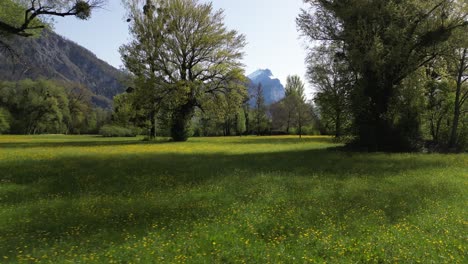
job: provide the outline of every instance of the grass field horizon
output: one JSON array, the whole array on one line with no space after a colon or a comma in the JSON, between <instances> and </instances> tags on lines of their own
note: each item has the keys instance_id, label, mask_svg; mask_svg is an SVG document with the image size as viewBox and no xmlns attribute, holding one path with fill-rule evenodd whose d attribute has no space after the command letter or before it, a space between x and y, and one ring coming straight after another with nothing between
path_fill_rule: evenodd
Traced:
<instances>
[{"instance_id":1,"label":"grass field horizon","mask_svg":"<svg viewBox=\"0 0 468 264\"><path fill-rule=\"evenodd\" d=\"M291 136L259 137L192 138L187 142L145 142L138 138L105 138L90 135L82 136L49 135L39 136L5 136L0 137L0 262L9 263L39 262L44 263L326 263L414 263L465 263L467 251L468 185L468 154L364 153L342 152L330 137L307 136L301 139Z\"/></svg>"}]
</instances>

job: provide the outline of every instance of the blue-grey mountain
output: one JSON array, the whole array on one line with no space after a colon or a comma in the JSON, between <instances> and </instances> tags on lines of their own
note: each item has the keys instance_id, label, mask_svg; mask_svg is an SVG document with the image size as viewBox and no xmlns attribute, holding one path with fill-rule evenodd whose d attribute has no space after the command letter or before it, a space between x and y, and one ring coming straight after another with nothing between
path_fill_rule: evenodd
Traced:
<instances>
[{"instance_id":1,"label":"blue-grey mountain","mask_svg":"<svg viewBox=\"0 0 468 264\"><path fill-rule=\"evenodd\" d=\"M247 76L251 82L249 86L249 93L250 99L249 103L252 107L255 102L255 98L253 96L255 89L259 83L262 85L265 102L266 105L270 105L274 103L279 101L285 97L285 88L281 83L279 79L273 77L271 70L267 69L260 69Z\"/></svg>"}]
</instances>

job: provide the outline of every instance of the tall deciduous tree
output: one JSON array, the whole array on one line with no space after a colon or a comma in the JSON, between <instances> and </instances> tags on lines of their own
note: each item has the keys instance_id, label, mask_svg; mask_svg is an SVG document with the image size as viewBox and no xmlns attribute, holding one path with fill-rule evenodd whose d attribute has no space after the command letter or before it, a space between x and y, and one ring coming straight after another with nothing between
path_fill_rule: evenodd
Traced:
<instances>
[{"instance_id":1,"label":"tall deciduous tree","mask_svg":"<svg viewBox=\"0 0 468 264\"><path fill-rule=\"evenodd\" d=\"M305 86L301 79L298 75L293 75L287 77L285 89L286 91L286 96L283 100L288 113L288 127L287 131L289 134L289 126L292 121L297 128L297 132L301 138L302 137L303 131L303 127L309 122L311 118L310 110L310 105L306 103L305 90Z\"/></svg>"},{"instance_id":2,"label":"tall deciduous tree","mask_svg":"<svg viewBox=\"0 0 468 264\"><path fill-rule=\"evenodd\" d=\"M285 91L285 96L292 95L290 94L295 94L299 96L302 100L305 100L305 86L300 77L301 76L295 75L289 75L286 80Z\"/></svg>"},{"instance_id":3,"label":"tall deciduous tree","mask_svg":"<svg viewBox=\"0 0 468 264\"><path fill-rule=\"evenodd\" d=\"M406 143L417 140L418 135L412 134L410 139L400 130L406 125L399 122L413 122L406 119L395 119L390 111L392 102L398 95L401 82L418 68L426 64L438 56L441 52L441 44L453 37L452 33L458 29L466 29L468 25L466 7L466 1L455 0L365 0L304 0L312 7L308 10L303 10L297 20L298 26L304 35L313 40L338 42L344 46L344 55L359 77L355 92L353 109L359 145L370 150L408 150L413 147Z\"/></svg>"},{"instance_id":4,"label":"tall deciduous tree","mask_svg":"<svg viewBox=\"0 0 468 264\"><path fill-rule=\"evenodd\" d=\"M263 88L261 83L259 83L255 88L253 96L255 100L255 102L253 110L253 120L251 121L255 122L255 126L254 128L257 135L264 133L267 128L266 124L267 122L267 108L265 104L265 101L263 93Z\"/></svg>"},{"instance_id":5,"label":"tall deciduous tree","mask_svg":"<svg viewBox=\"0 0 468 264\"><path fill-rule=\"evenodd\" d=\"M311 123L312 119L312 113L313 109L311 104L308 103L303 100L298 100L298 105L297 105L295 118L297 129L297 133L301 139L304 133L303 129L306 125Z\"/></svg>"},{"instance_id":6,"label":"tall deciduous tree","mask_svg":"<svg viewBox=\"0 0 468 264\"><path fill-rule=\"evenodd\" d=\"M448 57L449 71L456 83L455 94L455 99L453 109L453 119L449 143L449 147L454 148L456 147L458 139L459 127L460 120L465 116L467 112L464 108L465 103L468 98L468 35L467 31L458 31L458 38L451 46L452 54Z\"/></svg>"},{"instance_id":7,"label":"tall deciduous tree","mask_svg":"<svg viewBox=\"0 0 468 264\"><path fill-rule=\"evenodd\" d=\"M202 107L205 99L214 98L228 89L228 82L244 78L240 60L243 55L242 50L246 43L245 37L234 30L228 30L224 24L223 10L214 11L211 3L200 3L196 0L160 0L150 1L131 0L126 3L129 11L130 28L134 40L121 48L125 66L137 77L146 80L147 86L146 90L152 90L147 94L152 94L153 102L164 106L164 110L171 112L171 136L176 141L187 141L190 122L196 107Z\"/></svg>"},{"instance_id":8,"label":"tall deciduous tree","mask_svg":"<svg viewBox=\"0 0 468 264\"><path fill-rule=\"evenodd\" d=\"M242 104L246 97L248 97L246 87L243 83L234 83L230 85L231 90L226 93L221 95L215 104L217 106L217 110L222 118L223 124L223 135L227 136L231 135L233 129L238 130L240 125L238 122L239 116L238 116L242 107Z\"/></svg>"},{"instance_id":9,"label":"tall deciduous tree","mask_svg":"<svg viewBox=\"0 0 468 264\"><path fill-rule=\"evenodd\" d=\"M345 60L341 57L342 51L335 45L322 45L314 48L314 52L310 53L307 59L307 76L309 80L316 88L316 92L314 100L315 104L319 107L322 119L330 120L334 127L334 133L337 138L343 135L343 128L351 117L350 108L350 94L355 82L355 76Z\"/></svg>"},{"instance_id":10,"label":"tall deciduous tree","mask_svg":"<svg viewBox=\"0 0 468 264\"><path fill-rule=\"evenodd\" d=\"M285 112L286 122L286 133L289 134L291 126L297 121L297 116L300 104L305 102L305 86L304 84L298 75L291 75L286 78L285 93L285 98L281 102L282 105Z\"/></svg>"},{"instance_id":11,"label":"tall deciduous tree","mask_svg":"<svg viewBox=\"0 0 468 264\"><path fill-rule=\"evenodd\" d=\"M427 71L429 76L428 80L425 86L426 103L425 114L428 122L429 132L431 136L433 144L438 145L441 143L441 130L444 125L443 121L447 119L449 113L452 107L452 102L450 94L450 86L448 80L440 80L433 78L429 75L431 72L430 68Z\"/></svg>"},{"instance_id":12,"label":"tall deciduous tree","mask_svg":"<svg viewBox=\"0 0 468 264\"><path fill-rule=\"evenodd\" d=\"M285 97L280 101L270 106L270 111L272 118L273 125L277 128L284 128L285 126L286 133L290 133L290 129L293 127L297 128L297 132L301 138L303 132L303 128L311 119L311 109L310 105L306 103L306 98L304 93L305 89L305 86L300 77L296 75L292 75L287 77L285 89Z\"/></svg>"}]
</instances>

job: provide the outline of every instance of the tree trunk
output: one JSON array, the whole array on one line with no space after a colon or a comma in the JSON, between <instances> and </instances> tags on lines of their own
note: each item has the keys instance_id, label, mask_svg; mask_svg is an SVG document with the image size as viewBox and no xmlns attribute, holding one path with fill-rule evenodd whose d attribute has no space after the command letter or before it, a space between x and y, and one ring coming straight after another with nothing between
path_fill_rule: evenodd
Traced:
<instances>
[{"instance_id":1,"label":"tree trunk","mask_svg":"<svg viewBox=\"0 0 468 264\"><path fill-rule=\"evenodd\" d=\"M366 82L362 83L363 86L363 98L358 98L360 101L357 101L358 109L362 109L357 115L358 136L359 138L358 145L370 151L394 151L401 147L394 144L399 141L398 138L399 135L395 132L391 123L386 116L388 112L389 103L393 93L393 84L380 80L377 75L371 72L363 78ZM364 101L369 101L364 108L361 105Z\"/></svg>"},{"instance_id":2,"label":"tree trunk","mask_svg":"<svg viewBox=\"0 0 468 264\"><path fill-rule=\"evenodd\" d=\"M226 130L225 136L230 136L231 134L231 121L229 117L225 122Z\"/></svg>"},{"instance_id":3,"label":"tree trunk","mask_svg":"<svg viewBox=\"0 0 468 264\"><path fill-rule=\"evenodd\" d=\"M174 141L178 142L187 141L189 135L190 121L193 115L194 109L194 103L189 102L177 108L172 117L171 136Z\"/></svg>"},{"instance_id":4,"label":"tree trunk","mask_svg":"<svg viewBox=\"0 0 468 264\"><path fill-rule=\"evenodd\" d=\"M240 114L236 113L234 123L235 121L235 132L238 137L240 133L239 132L239 115Z\"/></svg>"},{"instance_id":5,"label":"tree trunk","mask_svg":"<svg viewBox=\"0 0 468 264\"><path fill-rule=\"evenodd\" d=\"M246 133L246 134L250 134L251 130L250 132L250 126L249 113L248 109L246 110L244 110L245 121Z\"/></svg>"},{"instance_id":6,"label":"tree trunk","mask_svg":"<svg viewBox=\"0 0 468 264\"><path fill-rule=\"evenodd\" d=\"M155 139L156 137L156 122L155 111L152 111L150 114L150 121L151 125L150 132L150 136L149 134L150 139Z\"/></svg>"},{"instance_id":7,"label":"tree trunk","mask_svg":"<svg viewBox=\"0 0 468 264\"><path fill-rule=\"evenodd\" d=\"M437 121L434 136L435 134L434 140L438 145L439 141L440 129L443 118L442 114L438 119Z\"/></svg>"},{"instance_id":8,"label":"tree trunk","mask_svg":"<svg viewBox=\"0 0 468 264\"><path fill-rule=\"evenodd\" d=\"M298 128L299 132L299 138L302 139L302 123L300 123Z\"/></svg>"},{"instance_id":9,"label":"tree trunk","mask_svg":"<svg viewBox=\"0 0 468 264\"><path fill-rule=\"evenodd\" d=\"M463 51L459 66L457 80L456 95L454 107L454 113L452 127L451 134L449 142L449 147L453 149L456 145L458 140L457 136L457 132L459 124L460 111L461 105L461 100L460 95L461 97L462 80L465 67L465 60L467 51L466 47Z\"/></svg>"},{"instance_id":10,"label":"tree trunk","mask_svg":"<svg viewBox=\"0 0 468 264\"><path fill-rule=\"evenodd\" d=\"M303 130L302 131L303 127L303 126L305 122L305 115L302 114L304 113L299 113L298 120L299 118L298 122L299 120L298 124L299 136L300 140L302 138ZM299 109L299 111L302 111L302 109Z\"/></svg>"},{"instance_id":11,"label":"tree trunk","mask_svg":"<svg viewBox=\"0 0 468 264\"><path fill-rule=\"evenodd\" d=\"M434 142L437 143L438 141L438 136L437 129L435 123L435 119L434 115L436 114L432 114L430 118L430 132Z\"/></svg>"},{"instance_id":12,"label":"tree trunk","mask_svg":"<svg viewBox=\"0 0 468 264\"><path fill-rule=\"evenodd\" d=\"M256 123L257 136L260 135L260 118L258 113L257 112Z\"/></svg>"},{"instance_id":13,"label":"tree trunk","mask_svg":"<svg viewBox=\"0 0 468 264\"><path fill-rule=\"evenodd\" d=\"M240 116L240 115L238 112L236 115L235 125L236 123L236 134L241 137L243 132L241 128L243 127L240 124L240 120L239 122ZM244 124L245 126L245 123Z\"/></svg>"},{"instance_id":14,"label":"tree trunk","mask_svg":"<svg viewBox=\"0 0 468 264\"><path fill-rule=\"evenodd\" d=\"M336 114L335 131L335 137L338 138L341 136L341 111L338 110Z\"/></svg>"}]
</instances>

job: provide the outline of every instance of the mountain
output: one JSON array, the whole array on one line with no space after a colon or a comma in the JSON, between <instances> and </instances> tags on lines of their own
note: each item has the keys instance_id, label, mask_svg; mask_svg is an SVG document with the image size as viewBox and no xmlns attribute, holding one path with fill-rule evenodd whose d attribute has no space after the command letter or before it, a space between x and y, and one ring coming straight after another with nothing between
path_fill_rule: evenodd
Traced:
<instances>
[{"instance_id":1,"label":"mountain","mask_svg":"<svg viewBox=\"0 0 468 264\"><path fill-rule=\"evenodd\" d=\"M82 84L92 91L94 95L93 102L97 105L104 107L109 107L113 96L124 91L124 87L121 82L123 74L117 69L105 62L97 58L93 53L81 46L49 30L44 30L41 36L37 38L23 38L17 37L10 40L11 45L18 56L16 59L11 58L11 54L0 51L0 80L8 80L13 81L28 78L33 79L42 78L63 80Z\"/></svg>"},{"instance_id":2,"label":"mountain","mask_svg":"<svg viewBox=\"0 0 468 264\"><path fill-rule=\"evenodd\" d=\"M265 104L270 105L283 99L285 95L285 89L279 80L273 77L271 70L267 69L260 69L247 76L251 82L249 86L250 103L251 107L255 103L255 99L253 97L254 92L259 83L263 84L262 85L264 98L265 98Z\"/></svg>"}]
</instances>

